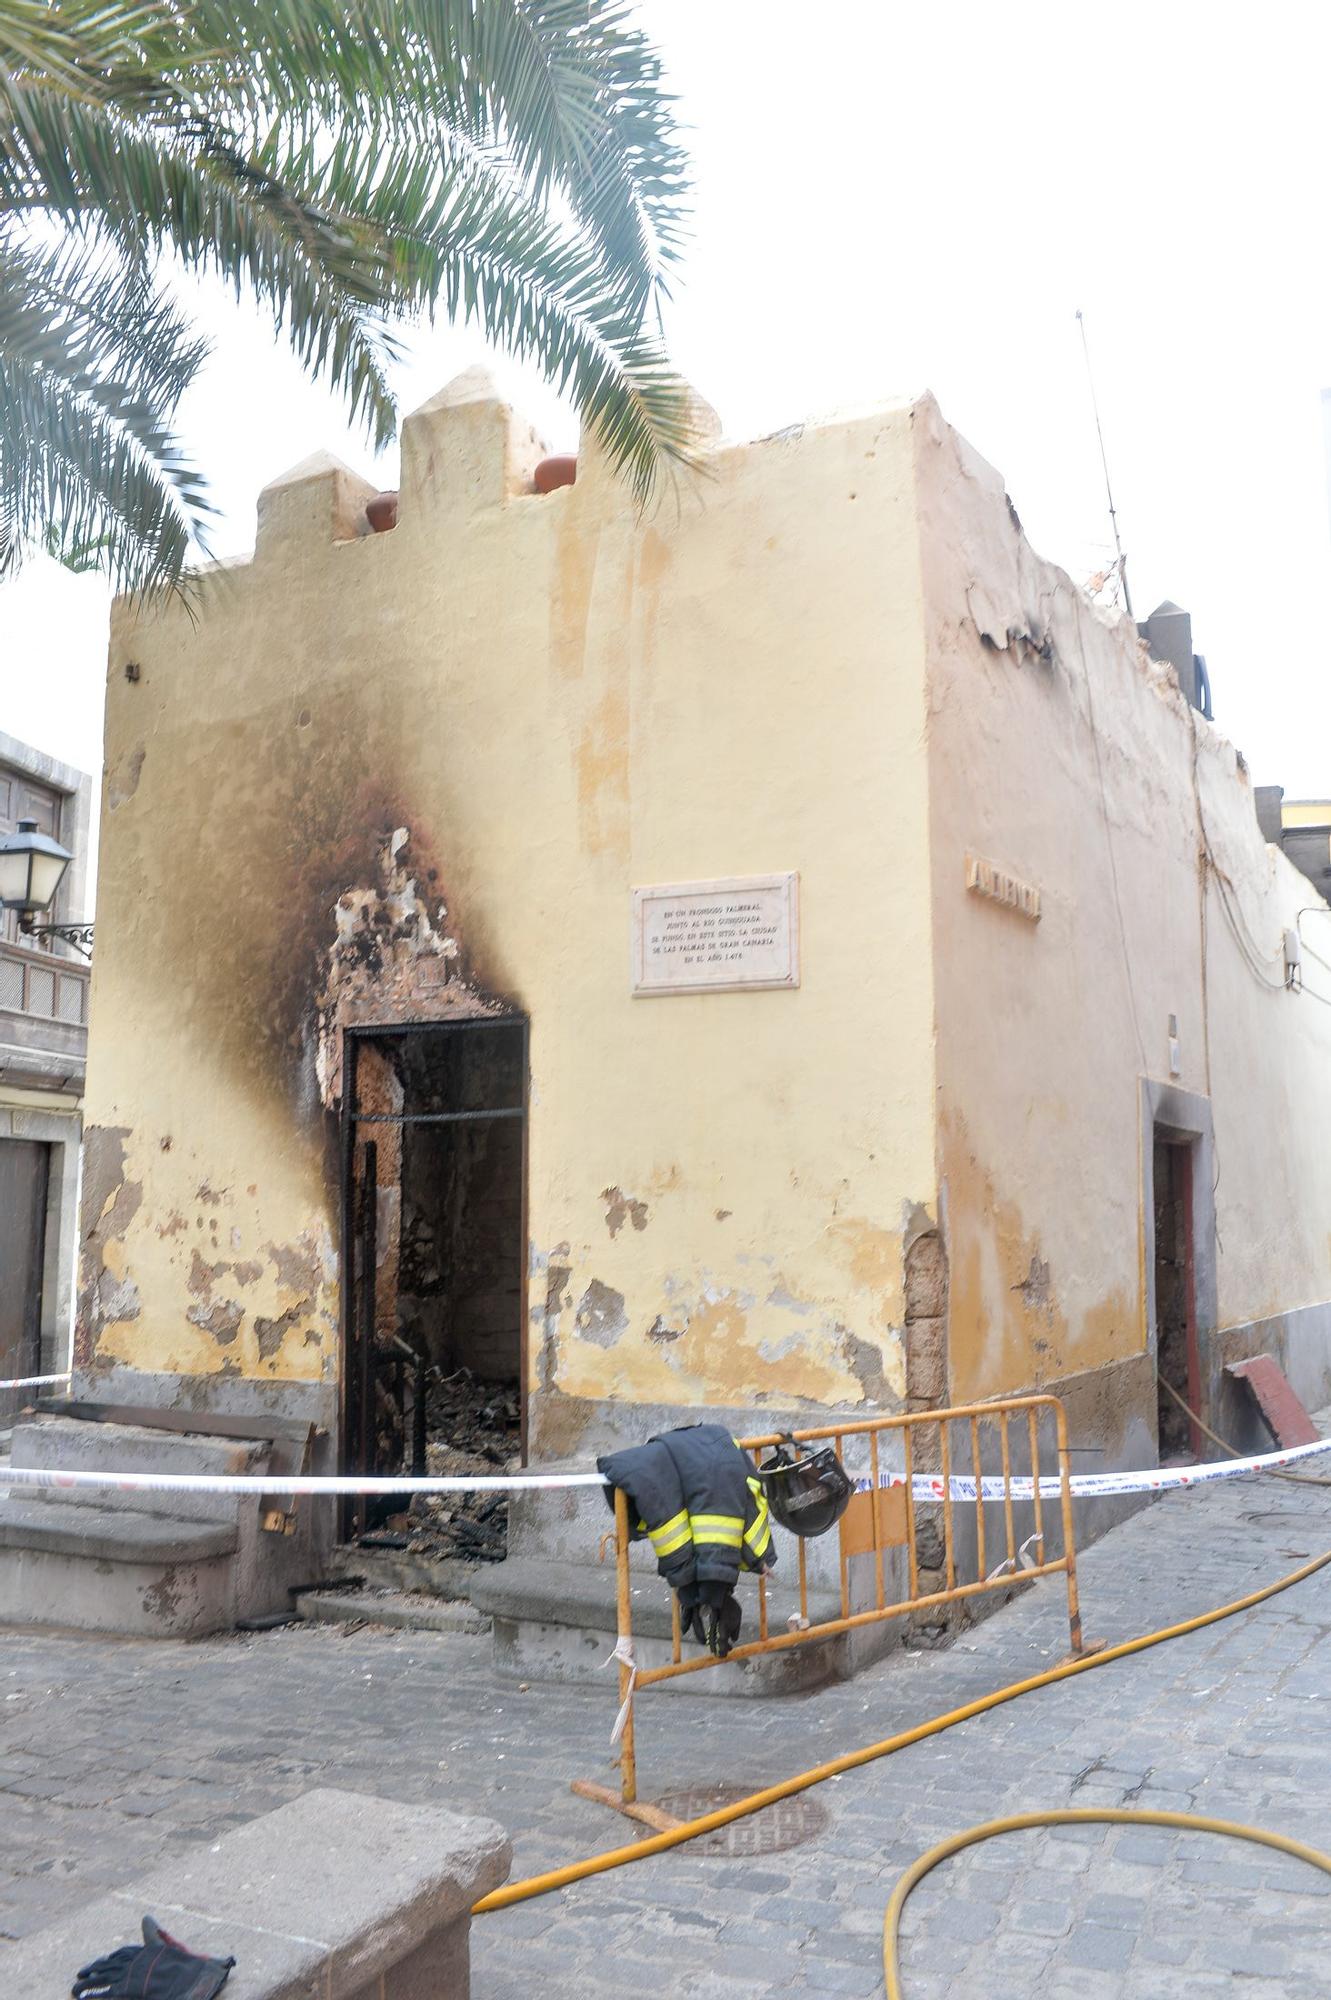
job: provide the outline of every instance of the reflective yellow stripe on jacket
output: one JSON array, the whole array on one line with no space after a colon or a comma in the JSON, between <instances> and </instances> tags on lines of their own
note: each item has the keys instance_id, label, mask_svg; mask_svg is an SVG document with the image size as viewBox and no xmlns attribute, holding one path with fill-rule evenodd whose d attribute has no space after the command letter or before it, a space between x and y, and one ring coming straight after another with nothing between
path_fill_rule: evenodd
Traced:
<instances>
[{"instance_id":1,"label":"reflective yellow stripe on jacket","mask_svg":"<svg viewBox=\"0 0 1331 2000\"><path fill-rule=\"evenodd\" d=\"M691 1530L694 1541L738 1549L742 1547L744 1526L743 1517L706 1514L697 1514L689 1517Z\"/></svg>"},{"instance_id":2,"label":"reflective yellow stripe on jacket","mask_svg":"<svg viewBox=\"0 0 1331 2000\"><path fill-rule=\"evenodd\" d=\"M687 1511L681 1510L675 1516L649 1531L650 1539L658 1560L662 1560L686 1546L691 1541L691 1526Z\"/></svg>"},{"instance_id":3,"label":"reflective yellow stripe on jacket","mask_svg":"<svg viewBox=\"0 0 1331 2000\"><path fill-rule=\"evenodd\" d=\"M754 1478L749 1478L747 1483L756 1503L756 1517L745 1531L743 1538L744 1544L754 1558L761 1559L770 1544L771 1536L769 1509L760 1482Z\"/></svg>"}]
</instances>

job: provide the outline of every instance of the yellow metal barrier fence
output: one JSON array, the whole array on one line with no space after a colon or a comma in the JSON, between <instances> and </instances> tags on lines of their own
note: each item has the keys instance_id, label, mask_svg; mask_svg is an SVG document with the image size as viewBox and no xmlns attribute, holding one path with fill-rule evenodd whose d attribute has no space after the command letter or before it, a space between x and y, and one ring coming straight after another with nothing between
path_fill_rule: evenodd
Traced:
<instances>
[{"instance_id":1,"label":"yellow metal barrier fence","mask_svg":"<svg viewBox=\"0 0 1331 2000\"><path fill-rule=\"evenodd\" d=\"M644 1688L682 1675L720 1668L832 1638L894 1618L915 1616L1053 1574L1066 1577L1071 1654L1082 1654L1066 1415L1060 1398L1041 1394L737 1439L742 1450L756 1454L792 1436L797 1443L831 1442L857 1489L839 1524L840 1615L811 1619L807 1542L795 1536L799 1608L785 1631L770 1632L767 1573L758 1576L758 1638L734 1647L723 1660L707 1652L684 1658L677 1597L672 1592L672 1658L656 1667L638 1667L634 1653L628 1503L622 1489L614 1494L620 1723L620 1792L580 1779L572 1789L663 1831L677 1824L670 1815L638 1801L633 1697ZM1046 1505L1040 1493L1041 1416L1052 1421L1058 1480L1061 1553L1051 1556L1046 1536ZM851 1564L856 1557L873 1557L872 1605L854 1611ZM904 1550L906 1595L889 1600L886 1574L890 1552ZM917 1498L914 1485L921 1477L937 1482L937 1498ZM974 1499L957 1500L951 1490L958 1476L974 1486ZM900 1435L891 1465L884 1465L883 1441ZM985 1518L986 1508L1001 1516L997 1538ZM1030 1478L1030 1494L1013 1495L1013 1482ZM984 1470L985 1428L990 1432L990 1471ZM1004 1553L992 1569L988 1559L1001 1540ZM1017 1458L1026 1462L1014 1473L1014 1418ZM972 1532L959 1534L959 1516Z\"/></svg>"}]
</instances>

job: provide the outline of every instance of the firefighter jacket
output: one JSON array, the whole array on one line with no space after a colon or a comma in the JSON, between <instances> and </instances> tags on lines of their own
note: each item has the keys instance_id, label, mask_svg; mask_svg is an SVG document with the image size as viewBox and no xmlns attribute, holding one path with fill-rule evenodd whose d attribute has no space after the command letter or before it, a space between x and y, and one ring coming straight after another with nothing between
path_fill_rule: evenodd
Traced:
<instances>
[{"instance_id":1,"label":"firefighter jacket","mask_svg":"<svg viewBox=\"0 0 1331 2000\"><path fill-rule=\"evenodd\" d=\"M623 1488L627 1498L631 1540L650 1538L660 1573L677 1592L694 1585L720 1584L732 1589L741 1569L764 1570L775 1562L767 1503L752 1463L722 1426L698 1424L671 1431L646 1443L598 1458L598 1468L610 1483L605 1496L613 1510L613 1488Z\"/></svg>"}]
</instances>

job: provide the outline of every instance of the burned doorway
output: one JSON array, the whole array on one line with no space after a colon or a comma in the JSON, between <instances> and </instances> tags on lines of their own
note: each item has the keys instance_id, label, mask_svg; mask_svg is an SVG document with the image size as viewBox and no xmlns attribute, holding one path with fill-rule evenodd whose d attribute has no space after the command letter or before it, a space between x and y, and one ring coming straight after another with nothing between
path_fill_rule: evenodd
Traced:
<instances>
[{"instance_id":1,"label":"burned doorway","mask_svg":"<svg viewBox=\"0 0 1331 2000\"><path fill-rule=\"evenodd\" d=\"M347 1470L372 1474L491 1473L522 1463L525 1455L525 1365L527 1023L521 1016L350 1030L345 1044L343 1114L343 1243L344 1297L342 1462ZM352 1502L344 1518L345 1533L373 1533L423 1554L501 1559L506 1549L506 1518L501 1496Z\"/></svg>"},{"instance_id":2,"label":"burned doorway","mask_svg":"<svg viewBox=\"0 0 1331 2000\"><path fill-rule=\"evenodd\" d=\"M1175 1398L1182 1398L1192 1411L1201 1411L1201 1390L1196 1301L1195 1227L1193 1193L1195 1160L1193 1141L1154 1127L1153 1135L1152 1185L1154 1218L1154 1282L1159 1462L1200 1456L1201 1432Z\"/></svg>"}]
</instances>

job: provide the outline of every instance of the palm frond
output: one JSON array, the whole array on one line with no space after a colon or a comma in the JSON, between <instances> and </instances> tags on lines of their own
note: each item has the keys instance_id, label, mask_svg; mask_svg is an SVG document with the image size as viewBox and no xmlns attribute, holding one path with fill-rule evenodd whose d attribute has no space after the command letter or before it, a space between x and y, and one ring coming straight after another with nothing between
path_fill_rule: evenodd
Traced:
<instances>
[{"instance_id":1,"label":"palm frond","mask_svg":"<svg viewBox=\"0 0 1331 2000\"><path fill-rule=\"evenodd\" d=\"M191 549L202 541L208 510L203 484L169 429L169 416L207 351L139 269L123 269L112 256L41 250L0 239L0 575L16 568L32 545L78 551L101 542L112 575L123 588L179 587Z\"/></svg>"},{"instance_id":2,"label":"palm frond","mask_svg":"<svg viewBox=\"0 0 1331 2000\"><path fill-rule=\"evenodd\" d=\"M429 148L442 127L503 148L535 201L557 192L600 245L608 268L644 299L682 248L687 209L689 173L657 52L621 0L194 0L190 15L203 41L225 41L235 53L227 88L249 90L255 111L306 137L329 127L360 126L368 108L389 109L401 142Z\"/></svg>"},{"instance_id":3,"label":"palm frond","mask_svg":"<svg viewBox=\"0 0 1331 2000\"><path fill-rule=\"evenodd\" d=\"M412 234L397 234L397 305L400 311L438 313L470 322L517 358L534 361L557 390L566 391L617 469L624 471L640 500L648 497L662 455L684 464L694 461L697 443L691 397L652 331L643 327L635 302L615 289L595 253L522 199L479 156L413 158L383 168L372 149L344 136L323 166L326 199L350 205L373 225L390 228L395 217L412 216Z\"/></svg>"},{"instance_id":4,"label":"palm frond","mask_svg":"<svg viewBox=\"0 0 1331 2000\"><path fill-rule=\"evenodd\" d=\"M202 492L170 432L178 396L198 365L197 349L162 305L154 274L167 253L261 301L305 368L337 390L381 444L395 425L386 372L397 350L390 326L422 311L462 315L566 390L641 497L649 491L663 456L687 461L693 449L688 392L671 369L659 336L659 306L682 241L688 188L686 162L658 56L624 0L58 0L0 0L0 255L9 311L0 313L0 564L14 562L39 530L43 506L64 550L107 547L117 573L175 581L202 516ZM75 259L56 273L32 246L51 224L64 232Z\"/></svg>"},{"instance_id":5,"label":"palm frond","mask_svg":"<svg viewBox=\"0 0 1331 2000\"><path fill-rule=\"evenodd\" d=\"M382 230L319 211L265 170L261 155L245 160L215 137L192 147L177 143L173 134L124 120L116 108L78 103L48 91L28 95L34 141L18 162L0 160L0 213L53 215L77 230L97 223L129 257L143 260L171 249L195 272L216 272L239 294L249 291L268 308L302 364L344 396L352 413L382 445L393 433L396 415L385 372L395 350L378 314L390 285L391 260Z\"/></svg>"}]
</instances>

